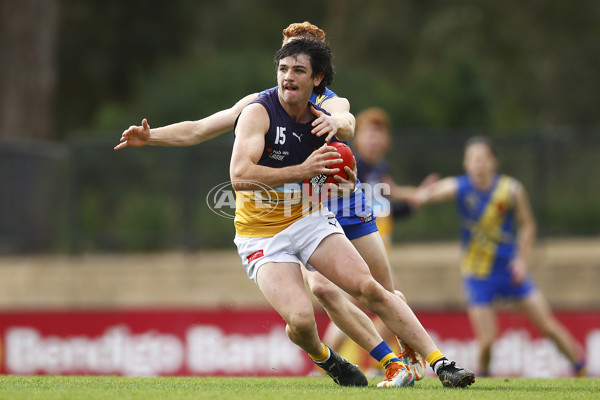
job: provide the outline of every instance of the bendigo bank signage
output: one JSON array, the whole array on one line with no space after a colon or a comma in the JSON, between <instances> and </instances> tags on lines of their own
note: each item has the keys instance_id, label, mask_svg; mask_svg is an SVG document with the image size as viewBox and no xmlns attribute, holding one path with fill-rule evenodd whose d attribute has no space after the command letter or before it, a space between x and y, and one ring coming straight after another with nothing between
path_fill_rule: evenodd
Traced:
<instances>
[{"instance_id":1,"label":"bendigo bank signage","mask_svg":"<svg viewBox=\"0 0 600 400\"><path fill-rule=\"evenodd\" d=\"M307 355L291 342L285 334L285 324L275 312L262 310L184 310L154 311L132 310L128 311L20 312L0 312L1 356L0 374L15 374L163 376L187 375L204 376L307 376L315 369ZM570 364L557 351L549 340L540 337L522 317L509 313L500 313L500 336L494 347L491 374L502 376L569 376ZM476 348L466 315L461 312L417 312L418 317L445 354L465 367L476 369ZM589 375L600 377L600 312L557 313L557 317L566 325L586 350ZM323 313L317 315L318 327L322 333L329 321Z\"/></svg>"}]
</instances>

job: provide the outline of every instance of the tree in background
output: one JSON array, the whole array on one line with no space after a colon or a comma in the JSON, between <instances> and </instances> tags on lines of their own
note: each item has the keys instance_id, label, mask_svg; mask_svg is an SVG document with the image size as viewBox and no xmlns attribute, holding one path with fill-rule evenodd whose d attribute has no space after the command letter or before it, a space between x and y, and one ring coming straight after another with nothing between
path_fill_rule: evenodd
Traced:
<instances>
[{"instance_id":1,"label":"tree in background","mask_svg":"<svg viewBox=\"0 0 600 400\"><path fill-rule=\"evenodd\" d=\"M0 0L0 139L15 138L54 139L56 133L54 128L57 73L57 38L59 19L58 0L32 0L24 1Z\"/></svg>"}]
</instances>

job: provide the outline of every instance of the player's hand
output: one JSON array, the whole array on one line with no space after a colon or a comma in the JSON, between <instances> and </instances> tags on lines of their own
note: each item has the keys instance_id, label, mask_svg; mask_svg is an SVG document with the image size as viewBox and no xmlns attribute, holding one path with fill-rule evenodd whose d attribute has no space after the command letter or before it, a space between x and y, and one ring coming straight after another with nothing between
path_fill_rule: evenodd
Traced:
<instances>
[{"instance_id":1,"label":"player's hand","mask_svg":"<svg viewBox=\"0 0 600 400\"><path fill-rule=\"evenodd\" d=\"M344 171L348 175L348 179L345 179L338 175L336 175L333 177L336 181L339 189L338 196L346 196L354 192L357 184L357 166L355 158L353 156L353 161L352 168L345 166Z\"/></svg>"},{"instance_id":2,"label":"player's hand","mask_svg":"<svg viewBox=\"0 0 600 400\"><path fill-rule=\"evenodd\" d=\"M420 208L424 201L424 199L430 197L431 191L434 184L440 180L440 175L436 173L431 173L423 179L423 180L413 193L409 194L405 201L414 211Z\"/></svg>"},{"instance_id":3,"label":"player's hand","mask_svg":"<svg viewBox=\"0 0 600 400\"><path fill-rule=\"evenodd\" d=\"M357 172L356 161L353 156L353 161L352 168L345 166L344 171L348 175L348 179L345 179L338 175L334 175L333 179L337 182L333 183L326 182L322 187L319 197L319 201L325 201L332 198L350 196L355 190L357 182Z\"/></svg>"},{"instance_id":4,"label":"player's hand","mask_svg":"<svg viewBox=\"0 0 600 400\"><path fill-rule=\"evenodd\" d=\"M141 147L147 144L149 140L150 134L150 127L146 119L142 119L142 126L131 126L123 132L120 140L120 144L114 147L114 150L119 150L128 146L137 147Z\"/></svg>"},{"instance_id":5,"label":"player's hand","mask_svg":"<svg viewBox=\"0 0 600 400\"><path fill-rule=\"evenodd\" d=\"M311 104L310 110L317 118L312 122L313 130L312 128L311 133L319 137L327 134L325 140L328 144L338 131L339 127L338 123L336 119L315 108Z\"/></svg>"},{"instance_id":6,"label":"player's hand","mask_svg":"<svg viewBox=\"0 0 600 400\"><path fill-rule=\"evenodd\" d=\"M325 144L313 152L302 164L304 168L304 178L311 178L322 173L328 175L335 174L341 170L338 168L326 168L329 166L342 163L343 161L340 154L337 151L335 147Z\"/></svg>"},{"instance_id":7,"label":"player's hand","mask_svg":"<svg viewBox=\"0 0 600 400\"><path fill-rule=\"evenodd\" d=\"M521 284L525 279L527 275L527 263L520 257L515 257L509 265L512 277L513 284Z\"/></svg>"},{"instance_id":8,"label":"player's hand","mask_svg":"<svg viewBox=\"0 0 600 400\"><path fill-rule=\"evenodd\" d=\"M425 188L439 181L441 177L438 173L431 173L420 183L419 188Z\"/></svg>"}]
</instances>

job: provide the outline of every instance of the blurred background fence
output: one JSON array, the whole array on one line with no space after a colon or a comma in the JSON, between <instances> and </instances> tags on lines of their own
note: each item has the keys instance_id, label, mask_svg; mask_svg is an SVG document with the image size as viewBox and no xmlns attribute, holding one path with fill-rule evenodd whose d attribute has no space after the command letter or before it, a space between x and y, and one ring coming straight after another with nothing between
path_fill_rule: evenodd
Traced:
<instances>
[{"instance_id":1,"label":"blurred background fence","mask_svg":"<svg viewBox=\"0 0 600 400\"><path fill-rule=\"evenodd\" d=\"M232 248L233 224L231 220L214 214L206 203L207 193L217 185L229 180L228 171L232 140L230 134L197 146L181 148L147 146L140 149L111 150L118 138L116 131L113 140L88 140L54 143L30 141L5 143L0 148L0 206L3 211L0 218L0 252L5 253L29 253L132 252L171 250L193 251L211 248ZM518 178L528 189L540 228L540 237L598 235L600 231L600 140L597 134L582 135L566 131L532 132L512 138L497 141L502 171ZM431 171L443 176L462 174L462 145L472 132L398 131L388 157L398 183L416 185ZM432 207L396 224L395 241L420 241L457 238L457 223L452 203Z\"/></svg>"},{"instance_id":2,"label":"blurred background fence","mask_svg":"<svg viewBox=\"0 0 600 400\"><path fill-rule=\"evenodd\" d=\"M271 0L175 1L144 0L98 2L89 0L0 0L0 207L0 253L55 252L64 253L180 249L188 250L231 246L232 223L211 213L204 201L212 186L227 180L231 138L226 136L196 147L111 151L123 129L147 116L153 128L179 121L198 119L230 106L243 96L275 85L273 55L281 42L281 32L288 24L307 20L324 29L334 54L336 74L332 89L350 100L354 114L375 105L388 111L396 129L389 157L398 183L416 184L431 171L445 175L461 173L462 142L472 133L488 133L498 142L503 170L523 181L529 190L543 236L597 235L600 225L598 172L600 155L599 68L600 3L592 0L515 2L384 0L368 3L349 0L290 2ZM456 227L450 204L420 212L396 227L395 240L425 240L455 237Z\"/></svg>"}]
</instances>

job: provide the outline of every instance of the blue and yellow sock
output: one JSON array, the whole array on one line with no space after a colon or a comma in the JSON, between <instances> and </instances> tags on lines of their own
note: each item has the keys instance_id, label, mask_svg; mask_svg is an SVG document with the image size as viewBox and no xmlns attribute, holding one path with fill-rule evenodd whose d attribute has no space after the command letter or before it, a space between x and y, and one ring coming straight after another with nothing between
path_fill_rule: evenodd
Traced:
<instances>
[{"instance_id":1,"label":"blue and yellow sock","mask_svg":"<svg viewBox=\"0 0 600 400\"><path fill-rule=\"evenodd\" d=\"M376 360L380 363L383 368L387 368L390 363L397 362L402 362L391 349L385 341L383 341L373 349L369 354Z\"/></svg>"},{"instance_id":2,"label":"blue and yellow sock","mask_svg":"<svg viewBox=\"0 0 600 400\"><path fill-rule=\"evenodd\" d=\"M572 365L576 376L581 377L587 376L586 375L586 363L583 359L578 362Z\"/></svg>"}]
</instances>

